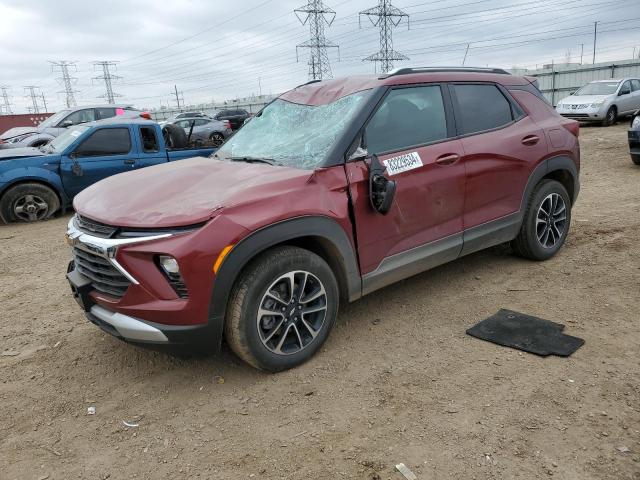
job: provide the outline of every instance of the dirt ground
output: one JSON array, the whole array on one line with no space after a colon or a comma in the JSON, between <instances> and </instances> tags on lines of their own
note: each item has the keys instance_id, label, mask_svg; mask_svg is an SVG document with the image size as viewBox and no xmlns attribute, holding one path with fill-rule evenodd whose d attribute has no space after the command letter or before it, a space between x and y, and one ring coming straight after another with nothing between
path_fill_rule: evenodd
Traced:
<instances>
[{"instance_id":1,"label":"dirt ground","mask_svg":"<svg viewBox=\"0 0 640 480\"><path fill-rule=\"evenodd\" d=\"M466 480L554 478L570 480L640 479L640 169L630 162L626 142L626 125L611 128L587 127L581 131L583 158L582 189L567 245L555 259L535 264L512 256L508 247L499 247L460 260L385 289L341 309L337 326L319 355L300 368L277 375L262 374L241 363L226 349L220 357L185 360L129 346L103 333L84 318L71 296L63 275L70 256L63 237L68 216L38 225L0 226L0 479L187 479L403 479L393 466L403 461L421 480L453 478ZM503 307L564 323L568 334L583 337L587 343L570 358L541 358L467 337L465 330ZM89 406L96 406L96 415L86 415ZM140 425L127 428L122 420Z\"/></svg>"}]
</instances>

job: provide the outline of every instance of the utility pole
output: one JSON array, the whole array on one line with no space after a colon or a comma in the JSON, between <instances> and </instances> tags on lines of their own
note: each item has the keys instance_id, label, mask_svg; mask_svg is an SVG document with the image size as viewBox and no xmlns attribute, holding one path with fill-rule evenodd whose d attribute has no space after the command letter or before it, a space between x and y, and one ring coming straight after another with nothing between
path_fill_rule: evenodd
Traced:
<instances>
[{"instance_id":1,"label":"utility pole","mask_svg":"<svg viewBox=\"0 0 640 480\"><path fill-rule=\"evenodd\" d=\"M462 66L465 66L466 61L470 46L470 43L468 43L466 49L462 64Z\"/></svg>"},{"instance_id":2,"label":"utility pole","mask_svg":"<svg viewBox=\"0 0 640 480\"><path fill-rule=\"evenodd\" d=\"M28 95L26 95L26 97L31 99L32 103L32 107L27 108L29 111L36 114L40 113L40 111L38 103L38 94L34 91L39 87L32 85L28 86L24 86L24 90L28 91Z\"/></svg>"},{"instance_id":3,"label":"utility pole","mask_svg":"<svg viewBox=\"0 0 640 480\"><path fill-rule=\"evenodd\" d=\"M584 43L579 44L581 45L580 63L582 66L583 62L584 47Z\"/></svg>"},{"instance_id":4,"label":"utility pole","mask_svg":"<svg viewBox=\"0 0 640 480\"><path fill-rule=\"evenodd\" d=\"M75 62L65 61L64 60L56 62L51 61L53 72L58 68L62 75L62 77L58 79L64 87L64 91L58 93L64 93L66 96L66 106L69 108L76 106L75 93L73 86L77 81L77 79L70 76L69 71L69 67L72 67L77 70Z\"/></svg>"},{"instance_id":5,"label":"utility pole","mask_svg":"<svg viewBox=\"0 0 640 480\"><path fill-rule=\"evenodd\" d=\"M262 90L261 81L261 77L259 77L258 80L259 92L259 96L262 97ZM635 56L635 52L634 50L634 54Z\"/></svg>"},{"instance_id":6,"label":"utility pole","mask_svg":"<svg viewBox=\"0 0 640 480\"><path fill-rule=\"evenodd\" d=\"M101 67L103 74L100 76L94 77L93 80L100 80L104 81L106 89L106 93L100 97L102 98L106 98L108 104L115 104L115 97L120 97L121 95L113 92L112 82L121 79L122 77L111 74L109 69L116 66L116 62L110 61L97 61L93 62L94 66L94 70L97 67Z\"/></svg>"},{"instance_id":7,"label":"utility pole","mask_svg":"<svg viewBox=\"0 0 640 480\"><path fill-rule=\"evenodd\" d=\"M182 91L180 96L177 89L177 85L174 85L174 92L171 94L176 96L175 97L177 106L177 110L181 108L181 99L182 101L182 107L184 107L184 97Z\"/></svg>"},{"instance_id":8,"label":"utility pole","mask_svg":"<svg viewBox=\"0 0 640 480\"><path fill-rule=\"evenodd\" d=\"M393 49L392 29L398 27L405 17L407 21L409 27L409 15L392 5L390 0L379 0L378 6L360 12L359 19L364 15L367 16L373 25L380 28L380 51L377 53L365 58L364 61L381 62L381 72L386 73L393 69L393 62L410 59L405 55L397 52Z\"/></svg>"},{"instance_id":9,"label":"utility pole","mask_svg":"<svg viewBox=\"0 0 640 480\"><path fill-rule=\"evenodd\" d=\"M4 114L8 115L13 113L11 108L11 104L8 93L9 87L7 86L0 86L0 90L2 91L2 97L3 103L0 107L0 115Z\"/></svg>"},{"instance_id":10,"label":"utility pole","mask_svg":"<svg viewBox=\"0 0 640 480\"><path fill-rule=\"evenodd\" d=\"M593 51L593 59L592 63L595 64L596 55L597 35L597 26L599 22L597 21L595 22L594 23L594 32Z\"/></svg>"},{"instance_id":11,"label":"utility pole","mask_svg":"<svg viewBox=\"0 0 640 480\"><path fill-rule=\"evenodd\" d=\"M44 93L42 91L41 96L43 102L44 108L44 112L42 113L47 113L47 105Z\"/></svg>"},{"instance_id":12,"label":"utility pole","mask_svg":"<svg viewBox=\"0 0 640 480\"><path fill-rule=\"evenodd\" d=\"M296 46L296 55L298 59L298 48L307 48L310 50L309 69L309 80L321 80L325 78L332 78L332 72L327 50L329 48L337 48L339 53L339 46L325 38L325 27L331 26L336 17L336 12L324 4L323 0L309 0L307 4L293 11L302 25L309 24L310 32L310 40Z\"/></svg>"}]
</instances>

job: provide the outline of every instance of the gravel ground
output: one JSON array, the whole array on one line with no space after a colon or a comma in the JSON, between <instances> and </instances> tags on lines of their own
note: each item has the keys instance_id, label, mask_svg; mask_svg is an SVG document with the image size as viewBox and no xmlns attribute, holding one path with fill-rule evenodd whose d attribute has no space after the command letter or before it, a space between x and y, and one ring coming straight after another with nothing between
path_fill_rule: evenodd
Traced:
<instances>
[{"instance_id":1,"label":"gravel ground","mask_svg":"<svg viewBox=\"0 0 640 480\"><path fill-rule=\"evenodd\" d=\"M72 299L63 276L70 256L63 239L67 217L40 224L0 226L0 468L1 479L209 478L214 479L402 479L392 466L402 461L422 479L504 479L555 478L571 480L640 479L640 202L640 168L633 166L628 156L625 125L582 128L583 166L582 187L567 245L555 259L535 264L512 256L508 247L499 247L467 257L385 289L341 309L337 326L320 354L300 368L277 375L262 374L246 366L225 350L220 357L185 360L125 345L87 322ZM502 308L509 308L566 324L568 334L583 337L587 342L572 358L540 358L465 336L465 329ZM86 415L89 406L96 406L96 415ZM132 429L122 421L140 424Z\"/></svg>"}]
</instances>

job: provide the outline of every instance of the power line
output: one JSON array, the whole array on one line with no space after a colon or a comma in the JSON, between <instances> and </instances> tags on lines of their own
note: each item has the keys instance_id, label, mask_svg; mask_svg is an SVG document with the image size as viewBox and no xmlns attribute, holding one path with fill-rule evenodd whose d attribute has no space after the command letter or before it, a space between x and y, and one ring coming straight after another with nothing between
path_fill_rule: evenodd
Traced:
<instances>
[{"instance_id":1,"label":"power line","mask_svg":"<svg viewBox=\"0 0 640 480\"><path fill-rule=\"evenodd\" d=\"M307 4L299 8L294 10L297 18L304 25L309 24L311 36L309 40L296 46L296 54L299 48L306 48L310 49L309 69L309 80L321 80L324 78L332 78L332 72L327 51L328 48L340 48L336 44L326 39L325 34L325 26L331 26L336 16L336 12L324 4L322 0L310 0Z\"/></svg>"},{"instance_id":2,"label":"power line","mask_svg":"<svg viewBox=\"0 0 640 480\"><path fill-rule=\"evenodd\" d=\"M103 76L94 77L93 80L100 80L104 81L106 89L106 93L100 97L106 99L108 104L115 104L115 97L121 97L122 95L113 92L112 84L112 80L118 80L122 78L122 77L111 74L109 68L116 66L116 62L110 61L98 61L93 63L95 67L101 67L103 72Z\"/></svg>"},{"instance_id":3,"label":"power line","mask_svg":"<svg viewBox=\"0 0 640 480\"><path fill-rule=\"evenodd\" d=\"M64 92L58 92L61 93L65 93L66 97L66 105L68 109L77 105L74 94L78 92L73 89L73 85L77 82L77 78L71 77L69 73L69 67L73 67L77 71L76 63L62 60L58 62L50 62L52 65L52 70L59 68L62 75L59 79L64 87Z\"/></svg>"},{"instance_id":4,"label":"power line","mask_svg":"<svg viewBox=\"0 0 640 480\"><path fill-rule=\"evenodd\" d=\"M393 69L393 61L409 60L407 56L393 49L393 45L392 32L393 28L398 27L402 20L406 18L409 26L409 15L391 4L390 0L379 0L378 6L362 11L359 18L363 15L367 16L373 25L380 28L380 51L365 58L364 61L380 62L382 72L386 73Z\"/></svg>"},{"instance_id":5,"label":"power line","mask_svg":"<svg viewBox=\"0 0 640 480\"><path fill-rule=\"evenodd\" d=\"M35 90L40 87L33 85L24 86L24 90L30 92L24 98L30 98L32 102L32 107L28 107L29 112L37 114L41 112L38 103L38 95ZM44 95L42 98L44 99Z\"/></svg>"},{"instance_id":6,"label":"power line","mask_svg":"<svg viewBox=\"0 0 640 480\"><path fill-rule=\"evenodd\" d=\"M0 86L0 90L2 91L2 97L3 103L0 107L0 115L4 114L8 115L13 113L11 107L12 103L10 101L8 91L10 87L8 86Z\"/></svg>"}]
</instances>

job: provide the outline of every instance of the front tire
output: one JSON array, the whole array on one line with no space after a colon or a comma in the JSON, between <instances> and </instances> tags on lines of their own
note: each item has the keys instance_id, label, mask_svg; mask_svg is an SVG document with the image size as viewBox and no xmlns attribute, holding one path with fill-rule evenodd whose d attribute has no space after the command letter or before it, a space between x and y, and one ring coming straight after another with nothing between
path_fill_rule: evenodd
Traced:
<instances>
[{"instance_id":1,"label":"front tire","mask_svg":"<svg viewBox=\"0 0 640 480\"><path fill-rule=\"evenodd\" d=\"M615 124L617 120L617 109L615 106L611 106L608 110L606 114L605 118L602 122L602 126L611 126Z\"/></svg>"},{"instance_id":2,"label":"front tire","mask_svg":"<svg viewBox=\"0 0 640 480\"><path fill-rule=\"evenodd\" d=\"M275 248L257 258L247 266L234 286L227 310L225 329L225 337L231 348L241 359L259 369L274 372L286 370L302 364L316 353L329 335L337 316L339 297L338 285L331 269L323 259L314 253L297 247L285 246Z\"/></svg>"},{"instance_id":3,"label":"front tire","mask_svg":"<svg viewBox=\"0 0 640 480\"><path fill-rule=\"evenodd\" d=\"M44 185L35 183L27 183L17 185L11 188L4 194L0 200L0 216L5 223L20 222L31 223L46 220L52 216L60 207L60 202L55 192L50 188Z\"/></svg>"},{"instance_id":4,"label":"front tire","mask_svg":"<svg viewBox=\"0 0 640 480\"><path fill-rule=\"evenodd\" d=\"M544 180L538 184L530 198L526 208L522 226L518 235L512 243L513 250L519 255L526 258L539 261L546 260L554 256L563 246L569 230L571 218L571 202L567 190L560 182L553 180Z\"/></svg>"}]
</instances>

